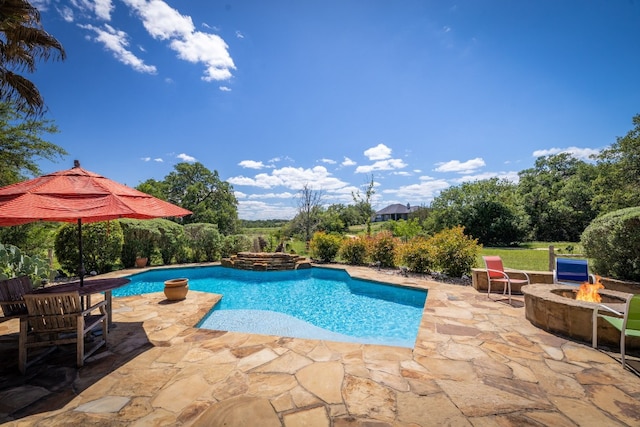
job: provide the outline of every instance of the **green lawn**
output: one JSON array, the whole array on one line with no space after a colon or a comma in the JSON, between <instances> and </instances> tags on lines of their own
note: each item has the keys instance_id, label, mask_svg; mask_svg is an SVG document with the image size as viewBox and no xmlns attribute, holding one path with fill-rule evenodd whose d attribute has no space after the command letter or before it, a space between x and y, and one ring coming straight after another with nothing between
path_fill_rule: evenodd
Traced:
<instances>
[{"instance_id":1,"label":"green lawn","mask_svg":"<svg viewBox=\"0 0 640 427\"><path fill-rule=\"evenodd\" d=\"M483 248L476 262L476 267L484 268L483 255L498 255L502 258L505 268L539 271L549 271L549 256L548 247L553 244L556 255L567 254L579 254L583 251L579 243L565 242L530 242L518 248Z\"/></svg>"}]
</instances>

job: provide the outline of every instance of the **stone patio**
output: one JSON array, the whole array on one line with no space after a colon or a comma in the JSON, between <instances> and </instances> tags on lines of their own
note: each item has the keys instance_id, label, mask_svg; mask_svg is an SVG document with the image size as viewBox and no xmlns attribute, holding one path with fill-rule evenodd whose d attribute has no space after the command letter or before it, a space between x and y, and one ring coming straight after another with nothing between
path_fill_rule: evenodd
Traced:
<instances>
[{"instance_id":1,"label":"stone patio","mask_svg":"<svg viewBox=\"0 0 640 427\"><path fill-rule=\"evenodd\" d=\"M114 299L114 328L109 337L109 348L94 355L82 369L74 368L73 348L60 349L32 367L22 376L17 373L17 320L0 323L0 353L3 362L0 371L0 421L3 425L206 426L430 426L640 426L640 377L621 367L618 353L607 353L551 334L532 326L525 318L523 297L515 297L511 305L490 300L472 287L439 283L374 269L348 267L351 276L429 289L426 307L414 349L289 338L195 329L193 325L217 302L221 296L191 291L185 301L169 303L161 293Z\"/></svg>"}]
</instances>

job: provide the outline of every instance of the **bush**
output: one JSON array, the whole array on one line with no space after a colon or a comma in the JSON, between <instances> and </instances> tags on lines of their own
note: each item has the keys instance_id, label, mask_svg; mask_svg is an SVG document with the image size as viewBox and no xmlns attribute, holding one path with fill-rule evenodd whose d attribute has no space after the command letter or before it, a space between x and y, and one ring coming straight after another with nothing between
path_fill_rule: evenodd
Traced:
<instances>
[{"instance_id":1,"label":"bush","mask_svg":"<svg viewBox=\"0 0 640 427\"><path fill-rule=\"evenodd\" d=\"M197 262L207 261L210 262L219 260L222 249L222 238L216 225L207 223L195 223L193 224L188 224L184 226L184 232L188 246L192 251L192 261Z\"/></svg>"},{"instance_id":2,"label":"bush","mask_svg":"<svg viewBox=\"0 0 640 427\"><path fill-rule=\"evenodd\" d=\"M640 281L640 207L632 207L611 212L595 219L584 231L581 237L581 241L586 257L592 260L593 271L601 275L623 280Z\"/></svg>"},{"instance_id":3,"label":"bush","mask_svg":"<svg viewBox=\"0 0 640 427\"><path fill-rule=\"evenodd\" d=\"M330 262L335 259L341 246L343 238L341 236L333 234L327 234L323 232L315 232L310 242L310 251L312 257L323 262Z\"/></svg>"},{"instance_id":4,"label":"bush","mask_svg":"<svg viewBox=\"0 0 640 427\"><path fill-rule=\"evenodd\" d=\"M367 260L367 238L364 236L356 236L358 237L344 239L340 247L339 256L342 260L351 265L365 265Z\"/></svg>"},{"instance_id":5,"label":"bush","mask_svg":"<svg viewBox=\"0 0 640 427\"><path fill-rule=\"evenodd\" d=\"M186 251L186 239L183 226L175 222L164 219L157 219L158 229L160 236L158 242L158 247L162 260L163 264L168 265L174 261L184 263L186 256L182 256Z\"/></svg>"},{"instance_id":6,"label":"bush","mask_svg":"<svg viewBox=\"0 0 640 427\"><path fill-rule=\"evenodd\" d=\"M408 267L410 271L418 273L430 273L434 264L434 249L429 240L423 237L415 237L405 243L400 244L397 249L397 263Z\"/></svg>"},{"instance_id":7,"label":"bush","mask_svg":"<svg viewBox=\"0 0 640 427\"><path fill-rule=\"evenodd\" d=\"M124 241L120 255L121 262L125 268L130 268L134 266L136 258L141 257L150 259L157 245L161 235L156 220L121 219L117 221L122 228Z\"/></svg>"},{"instance_id":8,"label":"bush","mask_svg":"<svg viewBox=\"0 0 640 427\"><path fill-rule=\"evenodd\" d=\"M83 224L82 229L83 253L85 272L95 271L100 274L111 271L118 262L123 246L123 233L119 221L109 221ZM67 273L74 275L78 275L79 260L78 227L72 223L64 225L59 229L54 242L55 251L58 262Z\"/></svg>"},{"instance_id":9,"label":"bush","mask_svg":"<svg viewBox=\"0 0 640 427\"><path fill-rule=\"evenodd\" d=\"M380 267L386 268L395 267L395 252L398 241L389 231L384 231L374 235L370 240L369 249L369 259L375 263L379 263Z\"/></svg>"},{"instance_id":10,"label":"bush","mask_svg":"<svg viewBox=\"0 0 640 427\"><path fill-rule=\"evenodd\" d=\"M239 252L247 251L251 250L252 246L252 239L245 235L230 235L224 237L222 244L221 253L221 258L226 258L230 256Z\"/></svg>"},{"instance_id":11,"label":"bush","mask_svg":"<svg viewBox=\"0 0 640 427\"><path fill-rule=\"evenodd\" d=\"M470 274L471 270L475 263L477 257L481 248L477 240L465 235L463 227L457 225L457 227L446 229L436 234L429 239L428 243L433 249L433 260L436 267L442 272L453 277L459 277Z\"/></svg>"}]
</instances>

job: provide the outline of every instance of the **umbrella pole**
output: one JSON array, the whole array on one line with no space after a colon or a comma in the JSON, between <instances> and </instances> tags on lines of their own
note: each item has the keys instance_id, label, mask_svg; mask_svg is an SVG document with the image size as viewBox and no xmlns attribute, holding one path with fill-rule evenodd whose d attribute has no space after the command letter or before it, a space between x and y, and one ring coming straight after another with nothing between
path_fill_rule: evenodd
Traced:
<instances>
[{"instance_id":1,"label":"umbrella pole","mask_svg":"<svg viewBox=\"0 0 640 427\"><path fill-rule=\"evenodd\" d=\"M79 269L78 273L80 277L80 286L82 287L84 284L84 274L85 272L83 260L83 256L82 233L82 222L80 217L78 220L78 228L79 238L78 242L79 246Z\"/></svg>"}]
</instances>

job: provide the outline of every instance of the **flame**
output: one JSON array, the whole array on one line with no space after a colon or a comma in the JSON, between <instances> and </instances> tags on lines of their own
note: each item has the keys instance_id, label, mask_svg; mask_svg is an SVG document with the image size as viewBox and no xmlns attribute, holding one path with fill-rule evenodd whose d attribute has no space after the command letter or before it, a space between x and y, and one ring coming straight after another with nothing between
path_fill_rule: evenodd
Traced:
<instances>
[{"instance_id":1,"label":"flame","mask_svg":"<svg viewBox=\"0 0 640 427\"><path fill-rule=\"evenodd\" d=\"M576 300L599 303L601 302L601 297L597 290L604 289L604 287L600 280L600 276L596 276L596 280L595 283L591 284L587 282L582 283L576 295Z\"/></svg>"}]
</instances>

